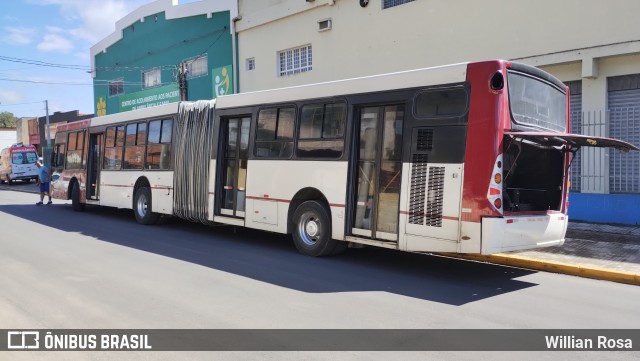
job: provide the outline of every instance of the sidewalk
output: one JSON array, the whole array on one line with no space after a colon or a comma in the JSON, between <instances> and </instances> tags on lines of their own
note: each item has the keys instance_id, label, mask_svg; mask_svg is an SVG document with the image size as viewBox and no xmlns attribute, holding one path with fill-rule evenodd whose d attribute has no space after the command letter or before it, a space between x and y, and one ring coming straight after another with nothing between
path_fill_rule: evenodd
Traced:
<instances>
[{"instance_id":1,"label":"sidewalk","mask_svg":"<svg viewBox=\"0 0 640 361\"><path fill-rule=\"evenodd\" d=\"M598 224L570 221L564 245L557 247L551 247L528 251L520 251L486 256L478 255L470 255L448 254L446 256L532 269L631 284L640 285L640 226L631 226ZM23 187L0 185L0 189L36 193L35 185L31 184Z\"/></svg>"},{"instance_id":2,"label":"sidewalk","mask_svg":"<svg viewBox=\"0 0 640 361\"><path fill-rule=\"evenodd\" d=\"M624 283L640 285L640 226L633 226L598 224L587 223L574 221L569 223L566 240L563 246L551 247L536 250L512 252L487 256L462 256L464 258L519 267L573 275Z\"/></svg>"}]
</instances>

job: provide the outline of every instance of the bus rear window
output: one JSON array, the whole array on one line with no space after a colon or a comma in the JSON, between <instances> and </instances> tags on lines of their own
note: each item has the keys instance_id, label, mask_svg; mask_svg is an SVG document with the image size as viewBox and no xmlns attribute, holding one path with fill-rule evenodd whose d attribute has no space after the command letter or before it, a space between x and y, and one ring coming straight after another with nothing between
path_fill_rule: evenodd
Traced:
<instances>
[{"instance_id":1,"label":"bus rear window","mask_svg":"<svg viewBox=\"0 0 640 361\"><path fill-rule=\"evenodd\" d=\"M566 132L566 94L554 86L548 83L521 73L510 71L508 74L508 82L510 105L513 122L520 125L531 126L542 129L560 132Z\"/></svg>"},{"instance_id":2,"label":"bus rear window","mask_svg":"<svg viewBox=\"0 0 640 361\"><path fill-rule=\"evenodd\" d=\"M12 152L11 163L14 164L32 164L36 163L37 159L37 154L34 152L14 152L13 154Z\"/></svg>"}]
</instances>

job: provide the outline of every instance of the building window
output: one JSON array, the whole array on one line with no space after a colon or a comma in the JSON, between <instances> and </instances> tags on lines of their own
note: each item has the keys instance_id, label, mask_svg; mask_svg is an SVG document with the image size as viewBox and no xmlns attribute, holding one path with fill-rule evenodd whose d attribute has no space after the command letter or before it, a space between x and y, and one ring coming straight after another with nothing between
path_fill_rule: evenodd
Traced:
<instances>
[{"instance_id":1,"label":"building window","mask_svg":"<svg viewBox=\"0 0 640 361\"><path fill-rule=\"evenodd\" d=\"M254 70L255 68L255 58L248 58L250 59L246 59L246 70Z\"/></svg>"},{"instance_id":2,"label":"building window","mask_svg":"<svg viewBox=\"0 0 640 361\"><path fill-rule=\"evenodd\" d=\"M161 73L160 68L156 68L145 72L143 72L143 77L144 87L146 88L158 86L161 84Z\"/></svg>"},{"instance_id":3,"label":"building window","mask_svg":"<svg viewBox=\"0 0 640 361\"><path fill-rule=\"evenodd\" d=\"M330 30L332 27L332 20L330 19L326 19L318 21L318 29L319 31L323 31Z\"/></svg>"},{"instance_id":4,"label":"building window","mask_svg":"<svg viewBox=\"0 0 640 361\"><path fill-rule=\"evenodd\" d=\"M414 1L415 0L383 0L383 9L385 9L397 6Z\"/></svg>"},{"instance_id":5,"label":"building window","mask_svg":"<svg viewBox=\"0 0 640 361\"><path fill-rule=\"evenodd\" d=\"M208 55L203 55L205 56L200 56L186 61L187 65L187 78L189 79L206 75L208 74Z\"/></svg>"},{"instance_id":6,"label":"building window","mask_svg":"<svg viewBox=\"0 0 640 361\"><path fill-rule=\"evenodd\" d=\"M124 93L124 81L121 79L117 80L114 80L109 82L109 96L116 96Z\"/></svg>"},{"instance_id":7,"label":"building window","mask_svg":"<svg viewBox=\"0 0 640 361\"><path fill-rule=\"evenodd\" d=\"M307 45L300 47L286 50L278 52L279 64L279 76L287 76L309 71L312 70L312 49L311 45Z\"/></svg>"},{"instance_id":8,"label":"building window","mask_svg":"<svg viewBox=\"0 0 640 361\"><path fill-rule=\"evenodd\" d=\"M293 151L293 134L295 114L295 108L290 107L278 108L264 109L259 112L258 117L256 133L255 152L256 157L269 158L290 158Z\"/></svg>"}]
</instances>

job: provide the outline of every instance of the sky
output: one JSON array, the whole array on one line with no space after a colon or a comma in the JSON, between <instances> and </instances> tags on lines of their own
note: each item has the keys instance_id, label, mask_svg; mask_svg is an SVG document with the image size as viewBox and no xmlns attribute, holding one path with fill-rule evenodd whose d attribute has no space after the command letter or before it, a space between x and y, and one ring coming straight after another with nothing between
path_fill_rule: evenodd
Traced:
<instances>
[{"instance_id":1,"label":"sky","mask_svg":"<svg viewBox=\"0 0 640 361\"><path fill-rule=\"evenodd\" d=\"M115 31L115 23L127 14L152 0L1 0L0 5L0 112L10 112L19 117L39 117L45 115L45 100L48 101L50 115L57 111L65 112L77 110L82 114L93 114L93 94L92 79L90 73L90 47ZM195 0L179 0L181 5Z\"/></svg>"}]
</instances>

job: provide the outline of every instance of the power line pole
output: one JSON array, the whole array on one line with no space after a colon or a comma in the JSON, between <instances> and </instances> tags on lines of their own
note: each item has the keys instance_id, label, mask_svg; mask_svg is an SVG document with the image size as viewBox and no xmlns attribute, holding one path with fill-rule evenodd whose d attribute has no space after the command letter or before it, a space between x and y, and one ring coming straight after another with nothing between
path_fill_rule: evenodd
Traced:
<instances>
[{"instance_id":1,"label":"power line pole","mask_svg":"<svg viewBox=\"0 0 640 361\"><path fill-rule=\"evenodd\" d=\"M46 120L46 134L47 148L51 147L50 146L50 136L49 117L48 104L48 100L45 100Z\"/></svg>"},{"instance_id":2,"label":"power line pole","mask_svg":"<svg viewBox=\"0 0 640 361\"><path fill-rule=\"evenodd\" d=\"M181 62L179 67L178 82L179 87L180 99L181 101L185 101L188 100L187 76L187 67L185 62Z\"/></svg>"}]
</instances>

